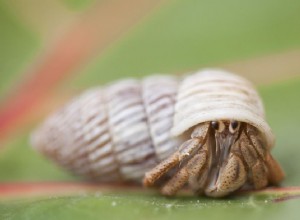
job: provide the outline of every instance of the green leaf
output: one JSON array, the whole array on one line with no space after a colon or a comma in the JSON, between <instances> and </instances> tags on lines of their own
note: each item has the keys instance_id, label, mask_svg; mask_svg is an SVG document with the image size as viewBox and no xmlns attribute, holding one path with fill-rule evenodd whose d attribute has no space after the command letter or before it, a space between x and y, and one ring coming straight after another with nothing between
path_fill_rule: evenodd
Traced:
<instances>
[{"instance_id":1,"label":"green leaf","mask_svg":"<svg viewBox=\"0 0 300 220\"><path fill-rule=\"evenodd\" d=\"M110 219L173 219L193 218L226 219L238 218L247 219L261 218L266 219L281 219L285 216L296 219L300 204L299 195L299 189L290 192L289 196L283 196L289 191L282 192L276 189L268 192L256 193L251 192L247 194L225 199L215 199L184 196L169 199L148 191L130 191L126 188L108 192L99 188L97 192L87 193L83 190L82 195L66 196L52 196L48 197L12 200L0 202L0 212L3 218L12 219L93 219L97 218ZM298 123L300 119L298 98L300 94L300 79L266 87L260 89L265 102L269 121L277 137L277 144L272 153L281 163L287 175L284 186L299 185L300 175L298 171L300 160L299 150L300 142L298 138ZM45 162L38 158L35 152L28 150L29 146L22 140L11 147L16 152L8 157L2 156L0 167L7 167L10 162L13 169L18 170L17 174L10 171L5 172L5 168L1 168L1 177L13 180L19 179L36 180L36 176L43 172L39 179L49 180L49 177L58 180L65 180L65 177L42 166ZM286 199L292 199L285 202L275 202L282 196ZM26 160L22 163L18 162L25 155L20 152L26 152ZM9 158L3 165L4 157ZM26 175L20 175L23 171Z\"/></svg>"},{"instance_id":2,"label":"green leaf","mask_svg":"<svg viewBox=\"0 0 300 220\"><path fill-rule=\"evenodd\" d=\"M277 142L275 148L273 149L273 153L275 157L279 159L285 170L287 177L283 184L290 185L300 185L300 177L299 173L300 161L300 156L299 151L300 141L298 137L299 135L299 128L300 116L299 112L300 106L300 102L298 101L300 96L300 84L299 80L295 80L287 82L267 87L261 89L261 91L267 111L266 115L269 122L275 134Z\"/></svg>"},{"instance_id":3,"label":"green leaf","mask_svg":"<svg viewBox=\"0 0 300 220\"><path fill-rule=\"evenodd\" d=\"M81 10L86 8L91 5L91 4L95 2L95 0L60 0L63 2L71 9L76 10Z\"/></svg>"},{"instance_id":4,"label":"green leaf","mask_svg":"<svg viewBox=\"0 0 300 220\"><path fill-rule=\"evenodd\" d=\"M179 197L171 199L153 195L136 194L104 194L96 193L92 195L85 195L65 197L51 197L35 200L30 199L10 202L0 202L0 217L12 220L17 219L32 219L30 220L41 219L45 220L55 219L59 220L68 219L86 219L122 219L126 220L143 219L223 219L256 219L273 220L286 218L289 219L297 219L297 214L299 211L300 200L293 200L282 203L274 203L269 201L268 198L252 196L218 200L204 198L186 197Z\"/></svg>"},{"instance_id":5,"label":"green leaf","mask_svg":"<svg viewBox=\"0 0 300 220\"><path fill-rule=\"evenodd\" d=\"M86 86L130 75L140 76L157 71L175 71L194 68L205 65L212 65L217 62L244 58L300 46L300 24L299 1L290 0L286 1L245 1L229 0L224 5L216 1L202 1L188 0L186 1L172 1L166 5L131 31L97 60L75 80L75 86L82 85ZM39 196L32 195L25 198L20 195L13 199L0 197L0 219L85 219L192 219L278 219L298 219L300 202L298 188L292 191L275 189L259 192L252 192L225 199L213 199L202 197L192 197L184 195L174 198L165 198L152 191L141 190L131 191L125 188L106 190L100 188L92 192L84 188L69 196L62 196L58 194ZM299 126L300 112L300 78L296 80L259 88L266 106L268 120L277 138L277 144L272 152L281 164L287 175L283 186L300 186ZM32 150L28 144L30 129L25 133L14 137L0 155L0 178L2 182L19 181L69 181L78 180ZM11 54L0 51L2 58L1 65L5 72L14 73L20 68L35 48L36 43L29 32L16 26L2 13L6 35L0 36L0 42ZM1 75L3 85L9 75ZM19 58L11 55L20 51ZM17 31L9 31L15 27ZM7 62L9 66L5 70Z\"/></svg>"},{"instance_id":6,"label":"green leaf","mask_svg":"<svg viewBox=\"0 0 300 220\"><path fill-rule=\"evenodd\" d=\"M203 67L212 66L234 60L239 60L286 50L300 46L300 1L294 0L283 1L279 0L268 1L254 0L250 1L228 0L222 2L216 1L207 1L190 0L180 1L170 1L134 28L126 33L126 35L108 49L104 55L102 54L83 71L81 75L75 78L74 85L86 86L94 85L128 76L142 76L146 74L185 71Z\"/></svg>"},{"instance_id":7,"label":"green leaf","mask_svg":"<svg viewBox=\"0 0 300 220\"><path fill-rule=\"evenodd\" d=\"M43 157L37 152L32 149L29 143L29 133L24 134L16 137L12 140L6 143L5 147L0 154L0 176L1 182L26 181L65 180L63 181L76 179L68 173L59 168L51 161Z\"/></svg>"},{"instance_id":8,"label":"green leaf","mask_svg":"<svg viewBox=\"0 0 300 220\"><path fill-rule=\"evenodd\" d=\"M35 54L39 45L39 41L38 37L34 35L34 32L29 29L20 19L19 17L12 13L10 9L6 5L4 1L0 1L0 63L0 99L2 99L2 93L8 92L7 90L11 87L13 83L20 74L20 72L23 68L27 66Z\"/></svg>"}]
</instances>

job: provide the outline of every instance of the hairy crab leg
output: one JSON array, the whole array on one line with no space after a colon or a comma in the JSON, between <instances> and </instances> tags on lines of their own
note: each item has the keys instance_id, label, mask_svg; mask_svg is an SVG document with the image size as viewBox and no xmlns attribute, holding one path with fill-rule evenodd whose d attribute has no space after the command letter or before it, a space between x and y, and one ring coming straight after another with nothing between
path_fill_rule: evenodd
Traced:
<instances>
[{"instance_id":1,"label":"hairy crab leg","mask_svg":"<svg viewBox=\"0 0 300 220\"><path fill-rule=\"evenodd\" d=\"M163 175L176 165L179 163L179 154L180 153L176 152L168 158L162 162L158 164L158 165L148 172L145 173L145 176L143 180L143 185L147 187L153 186L156 181Z\"/></svg>"},{"instance_id":2,"label":"hairy crab leg","mask_svg":"<svg viewBox=\"0 0 300 220\"><path fill-rule=\"evenodd\" d=\"M189 171L189 181L188 179L189 185L193 191L198 193L198 194L203 191L204 185L207 178L208 172L207 166L208 160L208 154L206 150L201 150L195 157L191 159L187 166Z\"/></svg>"},{"instance_id":3,"label":"hairy crab leg","mask_svg":"<svg viewBox=\"0 0 300 220\"><path fill-rule=\"evenodd\" d=\"M210 196L215 197L225 196L226 195L238 189L245 183L247 179L247 175L245 167L241 159L237 154L233 153L231 153L228 161L224 168L223 167L221 171L217 181L214 185L209 185L207 189L206 187L205 193Z\"/></svg>"},{"instance_id":4,"label":"hairy crab leg","mask_svg":"<svg viewBox=\"0 0 300 220\"><path fill-rule=\"evenodd\" d=\"M172 195L176 194L176 192L184 186L188 180L189 176L188 170L187 167L183 167L163 186L161 190L161 194L168 196L172 196Z\"/></svg>"},{"instance_id":5,"label":"hairy crab leg","mask_svg":"<svg viewBox=\"0 0 300 220\"><path fill-rule=\"evenodd\" d=\"M260 189L266 186L268 183L267 169L264 162L264 158L260 156L265 154L259 153L260 152L256 149L264 149L260 146L259 146L258 142L255 142L257 147L257 148L253 146L252 142L244 132L243 132L240 137L239 142L240 146L239 146L244 160L249 170L251 175L249 176L250 180L251 182L252 180L255 189Z\"/></svg>"},{"instance_id":6,"label":"hairy crab leg","mask_svg":"<svg viewBox=\"0 0 300 220\"><path fill-rule=\"evenodd\" d=\"M161 191L163 195L171 196L177 193L177 191L181 189L191 178L197 178L200 174L201 173L206 162L207 156L205 151L203 151L191 158L186 165L181 168L163 187Z\"/></svg>"},{"instance_id":7,"label":"hairy crab leg","mask_svg":"<svg viewBox=\"0 0 300 220\"><path fill-rule=\"evenodd\" d=\"M148 172L146 172L143 182L144 186L153 186L158 179L165 174L172 168L188 157L189 157L195 153L200 148L204 145L208 131L209 127L209 123L203 123L196 127L193 132L190 139L183 143L175 153L170 156L170 157L163 161L151 170Z\"/></svg>"},{"instance_id":8,"label":"hairy crab leg","mask_svg":"<svg viewBox=\"0 0 300 220\"><path fill-rule=\"evenodd\" d=\"M263 161L257 160L256 164L252 167L252 173L253 181L255 189L261 189L268 185L268 180L267 169Z\"/></svg>"},{"instance_id":9,"label":"hairy crab leg","mask_svg":"<svg viewBox=\"0 0 300 220\"><path fill-rule=\"evenodd\" d=\"M144 181L144 186L152 186L159 178L165 174L172 168L178 164L182 160L190 155L194 149L198 147L200 143L200 140L196 138L187 141L182 144L178 151L177 151L168 158L167 159L163 161L154 168L145 174Z\"/></svg>"},{"instance_id":10,"label":"hairy crab leg","mask_svg":"<svg viewBox=\"0 0 300 220\"><path fill-rule=\"evenodd\" d=\"M281 167L276 160L275 161L269 152L266 156L266 164L269 172L268 174L268 178L271 184L277 185L284 179L285 175Z\"/></svg>"},{"instance_id":11,"label":"hairy crab leg","mask_svg":"<svg viewBox=\"0 0 300 220\"><path fill-rule=\"evenodd\" d=\"M263 144L257 131L253 127L248 125L247 128L247 136L246 134L243 142L248 145L248 150L252 148L257 154L253 157L252 163L257 160L254 164L251 164L252 170L252 174L255 188L258 189L265 187L269 183L276 185L285 177L284 172L280 166L267 151L263 146Z\"/></svg>"}]
</instances>

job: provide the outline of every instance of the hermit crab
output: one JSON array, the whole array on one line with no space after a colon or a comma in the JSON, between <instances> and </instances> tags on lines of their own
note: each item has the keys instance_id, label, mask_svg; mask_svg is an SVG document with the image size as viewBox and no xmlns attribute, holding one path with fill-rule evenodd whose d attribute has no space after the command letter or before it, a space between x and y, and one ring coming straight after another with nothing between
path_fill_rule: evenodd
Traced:
<instances>
[{"instance_id":1,"label":"hermit crab","mask_svg":"<svg viewBox=\"0 0 300 220\"><path fill-rule=\"evenodd\" d=\"M242 189L260 189L270 185L277 185L284 178L284 174L280 166L269 153L274 145L274 137L270 128L265 120L263 104L258 94L251 83L242 77L217 69L205 69L180 78L164 75L158 75L147 77L141 80L129 79L116 82L103 87L90 89L64 106L58 111L52 114L32 135L31 142L35 148L61 165L73 172L95 181L104 182L142 182L146 187L154 186L160 188L162 194L170 196L174 195L182 188L187 186L198 195L204 195L212 197L222 197Z\"/></svg>"}]
</instances>

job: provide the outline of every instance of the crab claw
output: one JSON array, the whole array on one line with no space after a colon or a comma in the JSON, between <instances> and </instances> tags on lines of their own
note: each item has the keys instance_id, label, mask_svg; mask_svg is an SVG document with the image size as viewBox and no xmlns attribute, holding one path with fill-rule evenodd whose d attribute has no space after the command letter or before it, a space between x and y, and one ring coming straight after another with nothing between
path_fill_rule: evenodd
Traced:
<instances>
[{"instance_id":1,"label":"crab claw","mask_svg":"<svg viewBox=\"0 0 300 220\"><path fill-rule=\"evenodd\" d=\"M231 153L228 161L225 166L220 168L220 169L216 182L210 182L210 185L206 188L205 193L207 195L213 197L223 197L236 190L243 186L247 179L247 177L246 170L242 161L239 156L235 155L236 154Z\"/></svg>"}]
</instances>

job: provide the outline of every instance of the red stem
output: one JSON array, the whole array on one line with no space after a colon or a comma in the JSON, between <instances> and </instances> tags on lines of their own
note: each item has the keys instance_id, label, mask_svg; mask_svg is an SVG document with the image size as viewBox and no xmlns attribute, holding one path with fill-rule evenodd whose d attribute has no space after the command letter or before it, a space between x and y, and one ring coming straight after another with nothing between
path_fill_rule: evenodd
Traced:
<instances>
[{"instance_id":1,"label":"red stem","mask_svg":"<svg viewBox=\"0 0 300 220\"><path fill-rule=\"evenodd\" d=\"M46 96L52 89L69 75L75 72L81 66L88 61L93 54L98 53L105 48L126 30L152 9L163 0L129 0L127 1L106 1L102 2L88 10L79 22L72 27L48 52L44 58L31 73L27 74L33 76L27 82L23 83L13 95L7 98L5 102L0 105L0 139L4 137L21 124L24 119L29 113L37 110L36 105L44 100Z\"/></svg>"}]
</instances>

